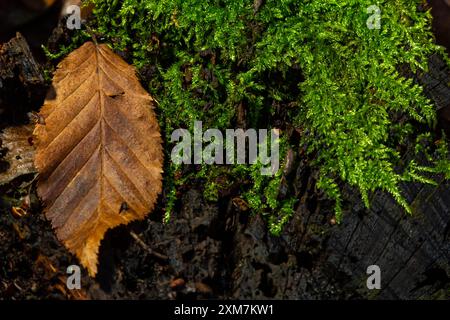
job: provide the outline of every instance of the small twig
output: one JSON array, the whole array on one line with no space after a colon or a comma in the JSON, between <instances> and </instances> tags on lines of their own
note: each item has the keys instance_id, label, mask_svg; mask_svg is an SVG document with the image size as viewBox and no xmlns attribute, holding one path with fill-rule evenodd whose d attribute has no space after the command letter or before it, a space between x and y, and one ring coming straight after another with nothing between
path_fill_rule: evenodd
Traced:
<instances>
[{"instance_id":1,"label":"small twig","mask_svg":"<svg viewBox=\"0 0 450 320\"><path fill-rule=\"evenodd\" d=\"M84 25L87 31L91 37L95 45L95 46L99 46L98 45L97 39L92 29L86 24Z\"/></svg>"},{"instance_id":2,"label":"small twig","mask_svg":"<svg viewBox=\"0 0 450 320\"><path fill-rule=\"evenodd\" d=\"M167 260L169 259L168 256L162 254L155 251L148 246L137 234L132 231L130 231L131 236L133 237L140 246L150 254L158 258L163 260Z\"/></svg>"},{"instance_id":3,"label":"small twig","mask_svg":"<svg viewBox=\"0 0 450 320\"><path fill-rule=\"evenodd\" d=\"M19 286L15 281L13 281L13 285L20 291L21 291L25 290Z\"/></svg>"},{"instance_id":4,"label":"small twig","mask_svg":"<svg viewBox=\"0 0 450 320\"><path fill-rule=\"evenodd\" d=\"M27 194L30 195L32 187L34 183L38 178L39 177L39 173L36 173L34 177L27 187L28 187L28 189Z\"/></svg>"},{"instance_id":5,"label":"small twig","mask_svg":"<svg viewBox=\"0 0 450 320\"><path fill-rule=\"evenodd\" d=\"M262 5L263 5L264 1L265 0L254 0L253 7L253 13L256 14L259 10Z\"/></svg>"}]
</instances>

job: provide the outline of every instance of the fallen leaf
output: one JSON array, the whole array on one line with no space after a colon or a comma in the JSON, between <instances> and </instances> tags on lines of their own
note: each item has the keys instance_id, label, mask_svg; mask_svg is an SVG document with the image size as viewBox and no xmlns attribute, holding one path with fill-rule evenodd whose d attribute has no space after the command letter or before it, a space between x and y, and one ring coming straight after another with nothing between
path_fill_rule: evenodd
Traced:
<instances>
[{"instance_id":1,"label":"fallen leaf","mask_svg":"<svg viewBox=\"0 0 450 320\"><path fill-rule=\"evenodd\" d=\"M44 203L46 216L52 223L58 238L71 252L75 254L93 277L97 272L99 246L107 230L137 219L143 219L153 208L162 187L162 167L163 157L159 127L153 108L153 99L141 86L135 74L135 70L104 44L97 45L91 42L87 42L64 59L59 65L53 79L53 88L49 93L39 114L43 117L43 124L37 123L35 130L36 150L35 165L40 175L38 183L38 194Z\"/></svg>"},{"instance_id":2,"label":"fallen leaf","mask_svg":"<svg viewBox=\"0 0 450 320\"><path fill-rule=\"evenodd\" d=\"M8 169L4 172L0 173L0 185L8 183L17 177L35 172L36 170L33 163L34 152L34 148L32 140L34 125L23 125L25 126L9 127L4 129L3 133L0 133L1 146L6 149L6 155L0 160L8 162Z\"/></svg>"},{"instance_id":3,"label":"fallen leaf","mask_svg":"<svg viewBox=\"0 0 450 320\"><path fill-rule=\"evenodd\" d=\"M248 203L246 201L239 197L236 197L232 199L232 202L235 206L237 208L241 211L248 211L249 207Z\"/></svg>"},{"instance_id":4,"label":"fallen leaf","mask_svg":"<svg viewBox=\"0 0 450 320\"><path fill-rule=\"evenodd\" d=\"M196 291L205 294L211 294L213 291L211 287L206 284L202 282L196 282L195 285Z\"/></svg>"},{"instance_id":5,"label":"fallen leaf","mask_svg":"<svg viewBox=\"0 0 450 320\"><path fill-rule=\"evenodd\" d=\"M14 217L18 218L22 218L22 217L26 216L27 212L27 211L19 207L12 207L11 209L11 213L12 213Z\"/></svg>"},{"instance_id":6,"label":"fallen leaf","mask_svg":"<svg viewBox=\"0 0 450 320\"><path fill-rule=\"evenodd\" d=\"M177 278L173 280L172 280L169 285L171 289L172 288L173 289L181 287L185 285L185 280L181 278Z\"/></svg>"}]
</instances>

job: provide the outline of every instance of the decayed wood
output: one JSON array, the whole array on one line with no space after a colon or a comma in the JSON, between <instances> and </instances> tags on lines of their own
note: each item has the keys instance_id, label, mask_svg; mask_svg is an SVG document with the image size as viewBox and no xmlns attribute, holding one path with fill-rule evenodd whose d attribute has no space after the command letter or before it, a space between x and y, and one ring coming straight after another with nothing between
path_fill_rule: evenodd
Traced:
<instances>
[{"instance_id":1,"label":"decayed wood","mask_svg":"<svg viewBox=\"0 0 450 320\"><path fill-rule=\"evenodd\" d=\"M18 32L16 37L4 44L0 45L0 125L1 127L28 122L27 112L40 101L40 97L43 97L45 86L41 68L35 60L25 39ZM2 153L4 155L0 160L7 163L0 174L0 185L7 183L17 177L34 172L33 160L34 152L31 138L32 136L33 126L29 125L9 127L5 129L0 134L1 146L4 149Z\"/></svg>"},{"instance_id":2,"label":"decayed wood","mask_svg":"<svg viewBox=\"0 0 450 320\"><path fill-rule=\"evenodd\" d=\"M0 125L6 123L25 123L28 119L26 115L28 111L40 105L45 95L45 86L43 74L39 65L35 60L26 41L19 32L16 37L4 44L0 45Z\"/></svg>"},{"instance_id":3,"label":"decayed wood","mask_svg":"<svg viewBox=\"0 0 450 320\"><path fill-rule=\"evenodd\" d=\"M429 68L428 72L419 75L418 79L420 83L424 88L424 91L427 95L434 103L438 112L442 109L450 109L450 68L445 62L439 54L433 54L429 59ZM450 122L450 117L448 119Z\"/></svg>"},{"instance_id":4,"label":"decayed wood","mask_svg":"<svg viewBox=\"0 0 450 320\"><path fill-rule=\"evenodd\" d=\"M428 0L428 2L431 6L431 11L433 18L433 22L432 24L437 43L446 47L449 54L450 54L450 4L450 0Z\"/></svg>"},{"instance_id":5,"label":"decayed wood","mask_svg":"<svg viewBox=\"0 0 450 320\"><path fill-rule=\"evenodd\" d=\"M43 122L35 126L36 150L35 164L39 172L38 193L46 207L46 216L50 219L58 237L70 251L76 254L91 276L97 273L98 253L101 240L108 229L146 216L153 208L162 186L162 143L157 120L153 108L153 99L141 86L135 74L135 70L106 46L87 42L61 62L53 78L53 85L40 112Z\"/></svg>"},{"instance_id":6,"label":"decayed wood","mask_svg":"<svg viewBox=\"0 0 450 320\"><path fill-rule=\"evenodd\" d=\"M437 187L423 186L416 184L412 184L404 186L404 192L413 204L413 216L407 216L391 197L381 193L376 195L370 210L362 210L359 215L348 215L341 226L333 231L328 242L330 254L327 259L336 272L331 275L337 277L339 272L347 274L351 280L349 284L359 288L359 293L365 296L384 299L410 299L426 297L430 298L436 293L448 287L448 275L450 275L450 244L448 240L448 236L450 221L449 206L450 202L450 186L447 182ZM366 270L369 265L378 265L381 270L381 290L370 291L365 286Z\"/></svg>"},{"instance_id":7,"label":"decayed wood","mask_svg":"<svg viewBox=\"0 0 450 320\"><path fill-rule=\"evenodd\" d=\"M237 230L233 230L232 259L235 263L231 276L230 294L233 298L258 299L264 298L289 299L343 299L356 298L391 299L450 298L450 182L444 182L441 177L436 177L440 183L438 187L412 183L402 185L403 193L414 210L412 215L407 215L389 194L379 192L373 197L370 209L366 209L356 190L346 190L344 198L349 201L342 225L326 224L333 215L332 204L317 198L317 194L311 186L312 175L300 164L297 169L296 178L293 183L296 190L307 190L296 195L300 199L297 210L280 238L268 236L265 224L259 217L255 217L243 226L235 223ZM419 75L417 79L424 88L425 94L434 102L442 117L442 111L450 109L450 73L448 67L437 54L430 58L430 69L428 73ZM367 269L371 265L378 265L381 270L381 290L370 290L366 287ZM449 128L450 118L440 120L442 128Z\"/></svg>"},{"instance_id":8,"label":"decayed wood","mask_svg":"<svg viewBox=\"0 0 450 320\"><path fill-rule=\"evenodd\" d=\"M413 214L409 217L389 195L380 192L375 195L370 210L364 209L360 200L354 197L353 208L361 208L357 215L350 213L344 218L344 223L333 231L328 242L328 250L330 254L327 259L336 272L331 275L337 277L339 272L349 275L355 288L359 284L360 293L364 296L383 299L448 298L450 283L450 182L444 182L442 177L435 177L441 182L438 187L428 186L417 183L411 183L403 185L403 192L413 209ZM438 111L439 128L450 133L450 69L439 55L432 55L429 61L429 71L425 74L418 75L418 80L423 87L425 93L434 103ZM379 265L382 271L382 290L368 291L363 280L367 278L366 270L369 265ZM438 296L446 291L448 296ZM357 274L361 279L354 279Z\"/></svg>"}]
</instances>

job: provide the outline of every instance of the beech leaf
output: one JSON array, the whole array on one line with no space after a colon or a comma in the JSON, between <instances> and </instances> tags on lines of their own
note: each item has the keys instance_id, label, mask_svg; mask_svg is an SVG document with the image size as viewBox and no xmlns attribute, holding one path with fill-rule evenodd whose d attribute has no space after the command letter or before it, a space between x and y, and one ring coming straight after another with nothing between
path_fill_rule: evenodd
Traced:
<instances>
[{"instance_id":1,"label":"beech leaf","mask_svg":"<svg viewBox=\"0 0 450 320\"><path fill-rule=\"evenodd\" d=\"M50 220L58 238L70 251L76 255L92 277L97 273L98 255L100 243L108 229L145 217L153 208L162 187L162 165L163 161L162 142L158 123L153 108L153 99L140 85L134 69L105 45L88 42L70 54L59 64L54 76L51 89L39 113L43 120L37 124L34 132L36 148L35 165L39 173L37 192L44 204L46 217Z\"/></svg>"}]
</instances>

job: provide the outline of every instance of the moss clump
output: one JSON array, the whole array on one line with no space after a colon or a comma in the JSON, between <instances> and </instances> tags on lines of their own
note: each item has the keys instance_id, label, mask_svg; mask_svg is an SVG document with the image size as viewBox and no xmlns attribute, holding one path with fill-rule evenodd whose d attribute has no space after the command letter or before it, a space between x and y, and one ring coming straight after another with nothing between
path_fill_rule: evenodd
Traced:
<instances>
[{"instance_id":1,"label":"moss clump","mask_svg":"<svg viewBox=\"0 0 450 320\"><path fill-rule=\"evenodd\" d=\"M402 155L399 147L412 143L418 134L416 128L419 123L431 128L435 121L435 110L424 95L421 87L398 72L400 66L415 70L426 70L428 55L444 51L434 44L430 28L430 13L417 10L422 0L375 1L369 0L266 0L258 8L254 0L123 0L91 0L96 6L91 28L115 49L124 52L147 80L148 89L159 102L160 121L168 142L173 129L192 128L194 120L202 120L205 127L222 129L235 127L238 106L244 106L247 113L246 125L255 128L269 128L275 126L278 115L276 110L282 110L285 119L304 131L302 141L285 141L284 149L306 144L309 156L320 172L318 186L336 202L337 219L341 219L342 199L339 185L343 182L359 189L365 204L369 207L369 194L378 188L390 192L406 210L411 211L399 189L399 182L414 180L429 182L420 174L424 171L449 172L445 154L437 166L419 166L411 161L402 171L396 170ZM207 183L207 197L212 200L218 197L222 184L237 181L248 181L240 187L242 195L254 211L269 213L272 232L277 233L293 211L295 199L279 201L278 192L280 173L272 178L259 176L255 167L221 167L205 166L198 170L186 170L169 163L167 170L167 212L171 209L176 196L175 189L190 179L200 179ZM371 16L366 9L375 3L381 10L380 30L367 28L367 21ZM171 146L167 144L168 156Z\"/></svg>"}]
</instances>

